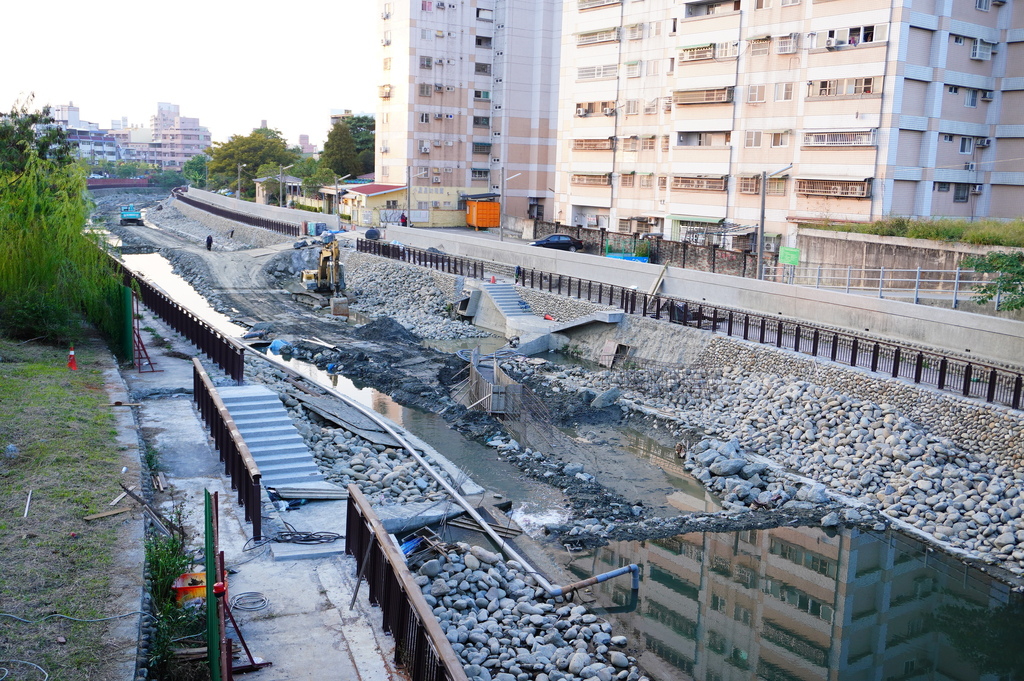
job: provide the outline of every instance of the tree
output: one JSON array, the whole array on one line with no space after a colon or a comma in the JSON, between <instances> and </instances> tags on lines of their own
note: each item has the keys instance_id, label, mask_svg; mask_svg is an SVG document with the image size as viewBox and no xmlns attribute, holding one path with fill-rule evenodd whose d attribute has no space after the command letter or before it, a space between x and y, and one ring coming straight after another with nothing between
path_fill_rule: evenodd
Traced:
<instances>
[{"instance_id":1,"label":"tree","mask_svg":"<svg viewBox=\"0 0 1024 681\"><path fill-rule=\"evenodd\" d=\"M1004 310L1024 309L1024 252L991 252L983 257L977 256L966 258L961 265L980 272L997 273L996 278L991 281L975 285L976 303L986 303L999 296L999 309Z\"/></svg>"},{"instance_id":2,"label":"tree","mask_svg":"<svg viewBox=\"0 0 1024 681\"><path fill-rule=\"evenodd\" d=\"M308 157L296 162L289 172L293 176L301 178L305 178L313 174L319 169L320 165L318 160L312 157Z\"/></svg>"},{"instance_id":3,"label":"tree","mask_svg":"<svg viewBox=\"0 0 1024 681\"><path fill-rule=\"evenodd\" d=\"M139 176L142 171L142 164L135 162L121 162L117 167L115 172L118 178L130 178Z\"/></svg>"},{"instance_id":4,"label":"tree","mask_svg":"<svg viewBox=\"0 0 1024 681\"><path fill-rule=\"evenodd\" d=\"M182 173L188 182L193 185L205 188L207 184L207 167L210 157L204 154L200 154L191 158L182 165Z\"/></svg>"},{"instance_id":5,"label":"tree","mask_svg":"<svg viewBox=\"0 0 1024 681\"><path fill-rule=\"evenodd\" d=\"M47 109L34 113L17 105L0 123L0 240L4 245L4 254L0 261L0 330L11 337L32 338L40 337L56 343L73 340L81 334L80 317L83 313L109 337L117 336L124 320L120 281L98 238L82 234L91 208L86 198L85 166L74 161L70 145L48 129L42 131L43 140L37 139L34 125L49 125Z\"/></svg>"},{"instance_id":6,"label":"tree","mask_svg":"<svg viewBox=\"0 0 1024 681\"><path fill-rule=\"evenodd\" d=\"M313 174L303 179L302 186L304 196L310 198L316 195L323 186L334 184L336 176L331 170L325 167L321 167Z\"/></svg>"},{"instance_id":7,"label":"tree","mask_svg":"<svg viewBox=\"0 0 1024 681\"><path fill-rule=\"evenodd\" d=\"M359 152L358 156L361 167L361 173L370 173L374 171L375 163L375 155L373 149L366 149Z\"/></svg>"},{"instance_id":8,"label":"tree","mask_svg":"<svg viewBox=\"0 0 1024 681\"><path fill-rule=\"evenodd\" d=\"M297 160L297 156L288 150L283 139L277 131L262 128L254 131L246 136L232 136L227 143L214 143L210 150L211 158L208 168L210 173L220 175L225 184L232 186L237 184L238 164L244 164L241 175L242 189L245 189L246 181L259 176L256 171L266 164L272 164L276 166L289 165Z\"/></svg>"},{"instance_id":9,"label":"tree","mask_svg":"<svg viewBox=\"0 0 1024 681\"><path fill-rule=\"evenodd\" d=\"M151 181L158 186L168 188L184 185L186 182L185 174L175 171L162 171L150 175Z\"/></svg>"},{"instance_id":10,"label":"tree","mask_svg":"<svg viewBox=\"0 0 1024 681\"><path fill-rule=\"evenodd\" d=\"M340 176L351 175L357 175L361 173L361 169L355 144L348 125L344 120L334 124L329 133L320 157L321 168L327 168L334 173Z\"/></svg>"},{"instance_id":11,"label":"tree","mask_svg":"<svg viewBox=\"0 0 1024 681\"><path fill-rule=\"evenodd\" d=\"M355 144L356 152L362 152L368 150L373 151L375 144L375 118L371 115L359 115L350 117L344 120L348 126Z\"/></svg>"}]
</instances>

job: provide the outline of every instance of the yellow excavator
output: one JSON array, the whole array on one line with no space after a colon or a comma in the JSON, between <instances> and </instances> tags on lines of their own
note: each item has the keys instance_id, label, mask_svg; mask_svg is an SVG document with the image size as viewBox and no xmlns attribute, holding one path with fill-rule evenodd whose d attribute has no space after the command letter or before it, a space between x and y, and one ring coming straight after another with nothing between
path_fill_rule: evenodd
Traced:
<instances>
[{"instance_id":1,"label":"yellow excavator","mask_svg":"<svg viewBox=\"0 0 1024 681\"><path fill-rule=\"evenodd\" d=\"M301 281L304 288L309 291L337 296L345 289L344 268L340 263L338 242L335 240L324 244L320 252L317 269L303 270L301 274Z\"/></svg>"}]
</instances>

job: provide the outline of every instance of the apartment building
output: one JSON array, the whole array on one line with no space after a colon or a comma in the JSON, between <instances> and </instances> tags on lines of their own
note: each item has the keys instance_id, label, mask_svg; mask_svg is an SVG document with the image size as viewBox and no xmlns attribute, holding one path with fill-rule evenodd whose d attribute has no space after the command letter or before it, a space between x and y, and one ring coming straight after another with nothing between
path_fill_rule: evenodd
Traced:
<instances>
[{"instance_id":1,"label":"apartment building","mask_svg":"<svg viewBox=\"0 0 1024 681\"><path fill-rule=\"evenodd\" d=\"M751 231L764 216L767 232L792 243L798 225L840 221L866 222L890 215L1012 218L1021 216L1024 178L1019 161L1024 145L1024 6L1002 0L683 0L567 0L564 6L556 184L555 219L564 223L701 240L714 233L727 246L731 235Z\"/></svg>"},{"instance_id":2,"label":"apartment building","mask_svg":"<svg viewBox=\"0 0 1024 681\"><path fill-rule=\"evenodd\" d=\"M561 10L560 3L540 0L393 0L380 3L381 71L376 129L375 179L383 184L410 185L408 200L409 218L416 224L465 224L465 196L505 193L506 213L511 216L550 218L553 181Z\"/></svg>"},{"instance_id":3,"label":"apartment building","mask_svg":"<svg viewBox=\"0 0 1024 681\"><path fill-rule=\"evenodd\" d=\"M51 112L55 125L64 129L67 135L68 141L75 146L77 157L91 163L98 163L104 161L116 162L121 159L116 139L99 128L98 124L82 120L80 116L80 109L71 102L67 105L62 104L53 106Z\"/></svg>"},{"instance_id":4,"label":"apartment building","mask_svg":"<svg viewBox=\"0 0 1024 681\"><path fill-rule=\"evenodd\" d=\"M179 170L191 158L202 153L211 146L212 137L208 129L200 125L198 118L180 116L179 105L161 102L157 106L157 113L151 117L152 142L157 146L157 164L168 170Z\"/></svg>"}]
</instances>

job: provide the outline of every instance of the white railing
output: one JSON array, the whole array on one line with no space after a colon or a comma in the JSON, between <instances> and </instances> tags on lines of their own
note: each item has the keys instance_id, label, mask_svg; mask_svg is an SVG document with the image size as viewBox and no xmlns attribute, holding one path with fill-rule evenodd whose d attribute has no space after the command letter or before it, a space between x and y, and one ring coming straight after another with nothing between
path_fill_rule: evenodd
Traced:
<instances>
[{"instance_id":1,"label":"white railing","mask_svg":"<svg viewBox=\"0 0 1024 681\"><path fill-rule=\"evenodd\" d=\"M950 300L954 309L963 301L973 300L975 285L993 280L994 275L967 269L943 270L880 268L872 268L776 265L765 269L765 279L781 283L884 298L909 299L918 304L921 298ZM997 295L995 302L998 310L1000 301Z\"/></svg>"},{"instance_id":2,"label":"white railing","mask_svg":"<svg viewBox=\"0 0 1024 681\"><path fill-rule=\"evenodd\" d=\"M875 130L868 131L848 132L805 132L803 136L803 146L875 146Z\"/></svg>"}]
</instances>

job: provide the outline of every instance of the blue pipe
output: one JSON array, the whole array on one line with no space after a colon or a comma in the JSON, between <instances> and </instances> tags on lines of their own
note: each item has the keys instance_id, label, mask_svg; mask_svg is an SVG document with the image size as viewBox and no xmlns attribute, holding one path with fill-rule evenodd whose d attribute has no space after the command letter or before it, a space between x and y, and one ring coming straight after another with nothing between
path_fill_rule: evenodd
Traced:
<instances>
[{"instance_id":1,"label":"blue pipe","mask_svg":"<svg viewBox=\"0 0 1024 681\"><path fill-rule=\"evenodd\" d=\"M603 582L631 571L633 576L632 583L632 588L634 591L639 589L639 566L635 564L631 564L563 587L553 586L547 589L550 596L563 596L584 587Z\"/></svg>"}]
</instances>

